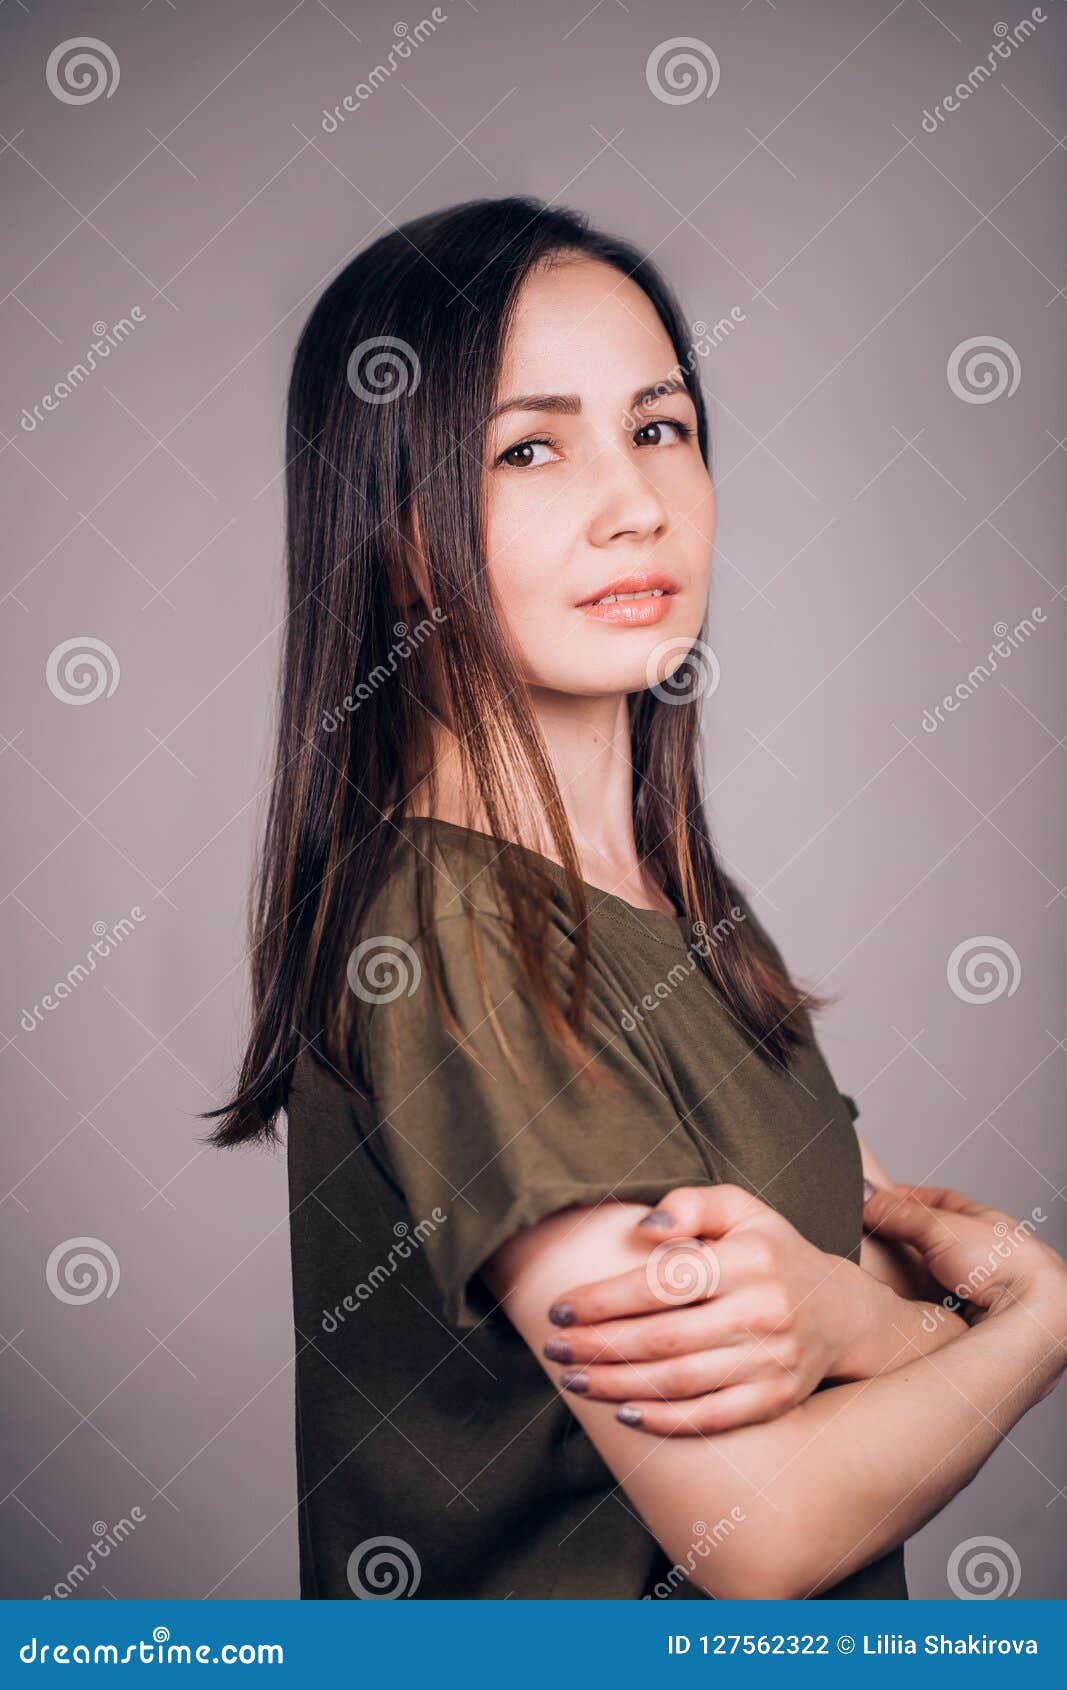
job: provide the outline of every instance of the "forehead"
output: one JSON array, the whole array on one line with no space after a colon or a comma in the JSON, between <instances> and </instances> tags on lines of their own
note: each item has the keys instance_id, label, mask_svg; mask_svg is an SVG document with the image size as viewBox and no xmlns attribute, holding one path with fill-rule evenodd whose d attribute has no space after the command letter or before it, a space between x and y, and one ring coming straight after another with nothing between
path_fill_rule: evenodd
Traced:
<instances>
[{"instance_id":1,"label":"forehead","mask_svg":"<svg viewBox=\"0 0 1067 1690\"><path fill-rule=\"evenodd\" d=\"M597 261L582 259L531 273L521 289L503 360L501 390L503 398L514 392L566 392L631 390L662 377L676 361L672 343L645 291L620 271Z\"/></svg>"}]
</instances>

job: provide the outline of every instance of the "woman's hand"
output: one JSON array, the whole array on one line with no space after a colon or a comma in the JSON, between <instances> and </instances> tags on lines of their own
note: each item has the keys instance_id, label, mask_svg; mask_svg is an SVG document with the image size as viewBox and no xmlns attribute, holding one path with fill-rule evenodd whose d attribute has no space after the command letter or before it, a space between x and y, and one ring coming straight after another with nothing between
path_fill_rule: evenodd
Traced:
<instances>
[{"instance_id":1,"label":"woman's hand","mask_svg":"<svg viewBox=\"0 0 1067 1690\"><path fill-rule=\"evenodd\" d=\"M875 1187L864 1206L864 1224L870 1232L911 1245L918 1253L928 1274L951 1295L944 1300L944 1307L961 1306L970 1324L976 1324L1007 1304L1035 1301L1067 1304L1067 1264L1059 1254L1036 1236L1036 1227L1044 1217L1039 1209L1033 1210L1033 1218L1023 1221L949 1188L936 1188L898 1183L891 1188Z\"/></svg>"},{"instance_id":2,"label":"woman's hand","mask_svg":"<svg viewBox=\"0 0 1067 1690\"><path fill-rule=\"evenodd\" d=\"M823 1379L867 1376L857 1357L873 1326L898 1298L854 1263L818 1250L775 1210L735 1185L675 1189L637 1225L654 1244L644 1268L576 1287L553 1305L548 1317L567 1331L544 1346L546 1358L566 1365L560 1385L585 1397L627 1404L617 1417L656 1435L704 1435L776 1417L806 1399Z\"/></svg>"}]
</instances>

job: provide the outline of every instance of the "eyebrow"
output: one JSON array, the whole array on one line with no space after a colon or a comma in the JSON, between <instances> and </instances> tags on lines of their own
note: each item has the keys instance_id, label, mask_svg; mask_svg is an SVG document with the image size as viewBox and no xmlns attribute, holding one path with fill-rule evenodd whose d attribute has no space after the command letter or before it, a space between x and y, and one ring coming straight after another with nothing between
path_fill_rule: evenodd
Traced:
<instances>
[{"instance_id":1,"label":"eyebrow","mask_svg":"<svg viewBox=\"0 0 1067 1690\"><path fill-rule=\"evenodd\" d=\"M487 423L506 413L515 411L544 412L557 412L567 414L579 414L582 408L580 396L572 394L531 394L517 396L494 407L487 417ZM677 392L691 397L684 381L680 376L672 375L641 388L632 397L629 408L635 410L643 408L657 399Z\"/></svg>"}]
</instances>

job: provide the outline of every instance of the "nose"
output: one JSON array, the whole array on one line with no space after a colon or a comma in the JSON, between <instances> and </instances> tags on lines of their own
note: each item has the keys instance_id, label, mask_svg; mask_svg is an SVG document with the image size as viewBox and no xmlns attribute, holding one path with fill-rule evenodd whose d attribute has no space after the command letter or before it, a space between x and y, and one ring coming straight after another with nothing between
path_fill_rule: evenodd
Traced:
<instances>
[{"instance_id":1,"label":"nose","mask_svg":"<svg viewBox=\"0 0 1067 1690\"><path fill-rule=\"evenodd\" d=\"M667 531L668 515L664 501L649 477L644 473L632 444L608 448L598 455L591 467L591 478L594 491L593 514L589 527L589 541L596 546L605 546L622 539L657 540Z\"/></svg>"}]
</instances>

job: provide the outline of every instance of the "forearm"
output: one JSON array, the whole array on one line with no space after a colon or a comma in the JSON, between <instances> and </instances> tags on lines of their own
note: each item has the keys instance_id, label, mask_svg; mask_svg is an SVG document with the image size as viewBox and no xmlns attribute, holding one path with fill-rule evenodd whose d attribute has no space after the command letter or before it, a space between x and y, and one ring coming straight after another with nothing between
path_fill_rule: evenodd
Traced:
<instances>
[{"instance_id":1,"label":"forearm","mask_svg":"<svg viewBox=\"0 0 1067 1690\"><path fill-rule=\"evenodd\" d=\"M971 1327L940 1350L877 1377L819 1391L775 1422L727 1433L715 1440L721 1456L742 1471L751 1487L746 1508L756 1529L750 1542L777 1547L773 1595L813 1597L904 1541L970 1481L1011 1426L1054 1384L1063 1365L1065 1331L1060 1313L1016 1308Z\"/></svg>"}]
</instances>

